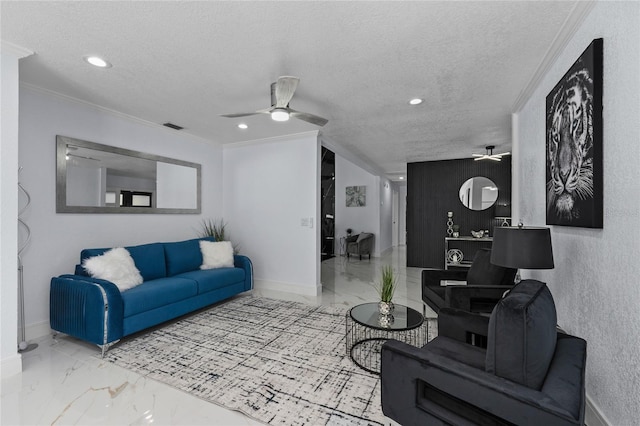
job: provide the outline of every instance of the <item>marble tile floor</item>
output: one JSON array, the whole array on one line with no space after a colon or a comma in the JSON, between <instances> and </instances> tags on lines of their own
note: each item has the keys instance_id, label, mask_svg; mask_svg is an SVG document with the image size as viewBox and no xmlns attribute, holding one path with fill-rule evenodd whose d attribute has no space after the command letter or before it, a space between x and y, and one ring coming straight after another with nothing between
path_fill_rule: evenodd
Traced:
<instances>
[{"instance_id":1,"label":"marble tile floor","mask_svg":"<svg viewBox=\"0 0 640 426\"><path fill-rule=\"evenodd\" d=\"M49 336L37 339L38 349L23 354L23 373L2 380L0 398L0 425L125 425L163 424L186 425L262 425L240 413L226 409L102 360L97 347L66 336L60 336L56 339ZM380 258L364 259L338 257L324 261L321 270L323 292L321 296L314 297L254 289L253 295L319 304L339 306L346 308L364 302L377 301L377 292L371 283L379 277L381 264L391 264L399 274L398 285L394 301L422 311L420 292L420 268L405 268L406 253L404 246L392 250ZM427 316L436 316L429 309Z\"/></svg>"}]
</instances>

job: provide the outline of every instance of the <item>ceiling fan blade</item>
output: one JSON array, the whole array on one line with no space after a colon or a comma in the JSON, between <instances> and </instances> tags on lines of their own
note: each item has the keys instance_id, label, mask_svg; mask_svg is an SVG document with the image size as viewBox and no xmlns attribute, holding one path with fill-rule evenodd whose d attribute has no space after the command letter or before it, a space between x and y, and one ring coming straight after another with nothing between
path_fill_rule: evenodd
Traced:
<instances>
[{"instance_id":1,"label":"ceiling fan blade","mask_svg":"<svg viewBox=\"0 0 640 426\"><path fill-rule=\"evenodd\" d=\"M299 78L291 76L283 76L278 78L275 88L275 96L276 102L274 106L277 108L286 108L292 98L294 93L297 88L299 82Z\"/></svg>"},{"instance_id":2,"label":"ceiling fan blade","mask_svg":"<svg viewBox=\"0 0 640 426\"><path fill-rule=\"evenodd\" d=\"M248 116L255 115L261 113L261 111L254 111L256 112L244 113L226 114L220 115L221 117L230 118L235 118Z\"/></svg>"},{"instance_id":3,"label":"ceiling fan blade","mask_svg":"<svg viewBox=\"0 0 640 426\"><path fill-rule=\"evenodd\" d=\"M327 124L328 120L319 116L308 113L301 112L290 109L289 108L289 112L291 116L310 123L321 127Z\"/></svg>"},{"instance_id":4,"label":"ceiling fan blade","mask_svg":"<svg viewBox=\"0 0 640 426\"><path fill-rule=\"evenodd\" d=\"M268 108L264 109L261 109L254 112L246 113L242 113L228 114L220 115L221 117L230 118L236 118L254 115L265 113L270 113L273 108Z\"/></svg>"},{"instance_id":5,"label":"ceiling fan blade","mask_svg":"<svg viewBox=\"0 0 640 426\"><path fill-rule=\"evenodd\" d=\"M503 152L505 153L494 154L492 155L499 157L510 155L510 152Z\"/></svg>"}]
</instances>

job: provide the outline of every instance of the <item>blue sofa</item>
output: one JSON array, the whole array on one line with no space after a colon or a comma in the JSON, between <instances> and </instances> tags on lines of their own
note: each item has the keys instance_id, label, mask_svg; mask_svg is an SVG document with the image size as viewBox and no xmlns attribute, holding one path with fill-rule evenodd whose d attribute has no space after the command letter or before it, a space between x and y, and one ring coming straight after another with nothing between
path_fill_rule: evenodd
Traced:
<instances>
[{"instance_id":1,"label":"blue sofa","mask_svg":"<svg viewBox=\"0 0 640 426\"><path fill-rule=\"evenodd\" d=\"M102 354L121 338L252 289L253 285L252 263L248 257L239 255L234 255L234 267L200 270L203 261L198 238L186 241L166 243L156 243L126 247L144 280L142 284L122 292L112 282L90 277L81 265L84 259L103 254L109 248L87 249L81 251L80 265L76 265L75 273L52 278L50 290L50 327L54 330L96 344L102 348ZM202 238L213 242L214 238Z\"/></svg>"}]
</instances>

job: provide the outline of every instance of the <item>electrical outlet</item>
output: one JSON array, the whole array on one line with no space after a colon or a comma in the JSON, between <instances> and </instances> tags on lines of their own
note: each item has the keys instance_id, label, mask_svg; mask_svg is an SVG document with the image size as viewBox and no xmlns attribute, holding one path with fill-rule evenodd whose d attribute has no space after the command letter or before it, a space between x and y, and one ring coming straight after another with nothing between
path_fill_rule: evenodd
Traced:
<instances>
[{"instance_id":1,"label":"electrical outlet","mask_svg":"<svg viewBox=\"0 0 640 426\"><path fill-rule=\"evenodd\" d=\"M309 218L304 217L306 218L301 218L301 226L304 227L309 227Z\"/></svg>"}]
</instances>

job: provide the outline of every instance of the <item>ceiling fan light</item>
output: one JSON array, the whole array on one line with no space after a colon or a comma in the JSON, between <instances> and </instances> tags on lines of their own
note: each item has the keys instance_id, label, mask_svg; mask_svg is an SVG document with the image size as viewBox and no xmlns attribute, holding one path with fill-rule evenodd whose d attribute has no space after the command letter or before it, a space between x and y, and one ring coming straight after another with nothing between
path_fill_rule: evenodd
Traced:
<instances>
[{"instance_id":1,"label":"ceiling fan light","mask_svg":"<svg viewBox=\"0 0 640 426\"><path fill-rule=\"evenodd\" d=\"M277 121L283 122L284 121L288 121L290 116L288 112L284 109L280 108L276 108L271 112L271 116L272 120Z\"/></svg>"}]
</instances>

